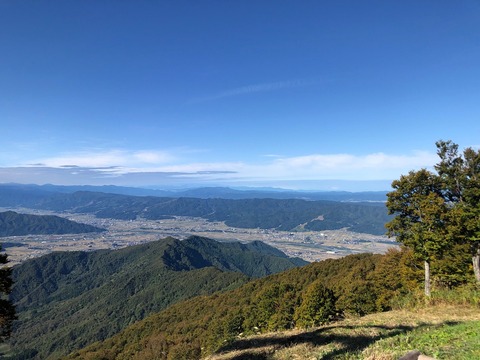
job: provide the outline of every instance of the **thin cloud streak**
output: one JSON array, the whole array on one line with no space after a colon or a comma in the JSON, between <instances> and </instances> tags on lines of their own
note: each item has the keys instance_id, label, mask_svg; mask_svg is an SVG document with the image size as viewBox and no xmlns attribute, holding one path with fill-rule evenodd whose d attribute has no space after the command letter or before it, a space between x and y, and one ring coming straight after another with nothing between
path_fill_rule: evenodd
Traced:
<instances>
[{"instance_id":1,"label":"thin cloud streak","mask_svg":"<svg viewBox=\"0 0 480 360\"><path fill-rule=\"evenodd\" d=\"M95 168L115 166L116 167L141 166L174 162L177 158L167 151L156 151L149 150L135 151L131 151L116 149L111 150L97 151L85 151L73 153L32 161L33 164L42 164L46 167L53 167L51 168L78 166L78 167Z\"/></svg>"},{"instance_id":2,"label":"thin cloud streak","mask_svg":"<svg viewBox=\"0 0 480 360\"><path fill-rule=\"evenodd\" d=\"M314 83L314 81L304 80L291 80L287 81L283 81L257 84L249 85L228 90L219 93L204 97L193 99L190 103L200 103L205 102L231 97L248 94L263 92L268 92L281 90L286 89L304 87L310 85Z\"/></svg>"},{"instance_id":3,"label":"thin cloud streak","mask_svg":"<svg viewBox=\"0 0 480 360\"><path fill-rule=\"evenodd\" d=\"M393 155L382 153L375 153L362 156L347 154L317 154L304 156L276 159L264 169L265 173L272 174L277 178L290 179L331 179L364 180L394 179L411 170L416 170L422 168L428 168L433 166L437 159L436 154L425 152L415 152L409 155Z\"/></svg>"}]
</instances>

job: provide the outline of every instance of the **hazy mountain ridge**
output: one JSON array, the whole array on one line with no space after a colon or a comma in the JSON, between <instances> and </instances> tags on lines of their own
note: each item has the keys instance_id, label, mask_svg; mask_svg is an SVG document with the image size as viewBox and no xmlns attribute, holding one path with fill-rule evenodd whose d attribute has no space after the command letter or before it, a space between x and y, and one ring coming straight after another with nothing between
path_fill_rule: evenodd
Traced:
<instances>
[{"instance_id":1,"label":"hazy mountain ridge","mask_svg":"<svg viewBox=\"0 0 480 360\"><path fill-rule=\"evenodd\" d=\"M46 215L38 215L22 214L12 211L8 211L4 212L0 212L0 237L27 235L72 234L106 231L103 229L86 224L82 224L56 216Z\"/></svg>"},{"instance_id":2,"label":"hazy mountain ridge","mask_svg":"<svg viewBox=\"0 0 480 360\"><path fill-rule=\"evenodd\" d=\"M72 193L42 193L31 198L25 196L28 192L35 191L20 187L17 205L56 211L67 211L83 213L92 213L101 218L112 218L128 220L140 217L153 220L174 216L182 216L201 217L211 221L224 221L228 226L244 228L252 228L273 229L291 231L301 226L305 229L319 231L346 228L352 231L368 233L379 235L385 233L384 225L389 219L385 206L381 203L349 203L323 200L311 201L296 199L282 199L260 198L240 199L236 200L215 198L170 198L147 196L134 196L83 191ZM16 190L13 186L5 203L11 205ZM5 201L0 196L0 205L7 206L1 203Z\"/></svg>"},{"instance_id":3,"label":"hazy mountain ridge","mask_svg":"<svg viewBox=\"0 0 480 360\"><path fill-rule=\"evenodd\" d=\"M279 252L265 244L257 244L251 247L239 244L221 243L206 238L192 237L183 241L171 238L118 250L105 250L93 252L58 252L27 261L13 268L14 287L11 297L17 305L19 318L12 340L14 348L28 358L56 358L78 348L113 335L126 326L183 299L239 286L247 281L249 276L257 277L291 268L306 263L298 259L291 260L283 254L279 257L271 254Z\"/></svg>"},{"instance_id":4,"label":"hazy mountain ridge","mask_svg":"<svg viewBox=\"0 0 480 360\"><path fill-rule=\"evenodd\" d=\"M192 188L177 190L166 190L132 187L126 187L110 185L98 186L85 185L71 186L66 186L46 184L47 185L4 184L0 184L0 194L2 189L20 191L26 192L40 196L50 193L72 193L80 191L99 192L123 195L140 196L171 197L184 197L203 198L242 199L261 198L284 199L323 200L351 202L386 202L386 191L361 191L357 192L341 191L310 191L279 189L251 188L236 189L227 187L206 187Z\"/></svg>"}]
</instances>

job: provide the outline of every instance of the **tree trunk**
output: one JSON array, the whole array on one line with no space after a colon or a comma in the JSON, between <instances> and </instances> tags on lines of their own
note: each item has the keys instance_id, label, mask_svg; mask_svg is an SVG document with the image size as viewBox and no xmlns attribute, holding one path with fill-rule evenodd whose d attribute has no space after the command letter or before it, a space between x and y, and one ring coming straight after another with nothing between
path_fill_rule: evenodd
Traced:
<instances>
[{"instance_id":1,"label":"tree trunk","mask_svg":"<svg viewBox=\"0 0 480 360\"><path fill-rule=\"evenodd\" d=\"M480 283L480 247L478 244L477 246L476 253L472 256L473 268L474 272L477 283Z\"/></svg>"},{"instance_id":2,"label":"tree trunk","mask_svg":"<svg viewBox=\"0 0 480 360\"><path fill-rule=\"evenodd\" d=\"M424 261L425 275L425 296L430 297L431 295L430 273L430 262L428 261Z\"/></svg>"}]
</instances>

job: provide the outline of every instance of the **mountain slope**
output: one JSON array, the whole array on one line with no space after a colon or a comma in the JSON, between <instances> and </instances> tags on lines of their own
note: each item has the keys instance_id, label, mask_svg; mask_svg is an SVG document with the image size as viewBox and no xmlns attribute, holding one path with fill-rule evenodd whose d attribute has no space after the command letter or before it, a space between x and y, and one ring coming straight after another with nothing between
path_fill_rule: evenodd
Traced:
<instances>
[{"instance_id":1,"label":"mountain slope","mask_svg":"<svg viewBox=\"0 0 480 360\"><path fill-rule=\"evenodd\" d=\"M11 296L17 307L19 318L12 340L12 344L17 353L40 359L55 358L93 342L111 336L130 324L183 299L239 286L248 280L247 276L258 276L295 267L299 264L298 259L292 261L283 254L279 257L271 254L278 252L266 245L249 247L239 244L223 244L207 238L193 237L183 241L170 238L118 250L104 250L90 253L78 252L53 253L18 265L13 270L14 287Z\"/></svg>"},{"instance_id":2,"label":"mountain slope","mask_svg":"<svg viewBox=\"0 0 480 360\"><path fill-rule=\"evenodd\" d=\"M421 290L422 274L414 270L419 264L414 262L409 251L392 249L384 255L360 254L318 262L252 281L228 292L190 299L173 305L130 326L115 336L69 355L68 359L137 360L160 359L198 359L211 355L211 360L270 359L396 359L415 348L441 359L477 359L480 354L478 325L480 320L479 304L480 294L478 285L469 284L452 290L438 289L427 303ZM332 289L336 300L336 314L313 323L314 317L323 314L326 309L324 300L332 295L320 289ZM406 304L414 309L375 314L389 309L392 304ZM326 326L318 327L328 320L333 320ZM341 316L351 314L363 316ZM280 333L287 329L292 331Z\"/></svg>"},{"instance_id":3,"label":"mountain slope","mask_svg":"<svg viewBox=\"0 0 480 360\"><path fill-rule=\"evenodd\" d=\"M170 246L164 253L163 260L170 269L178 271L187 270L191 270L195 268L212 266L223 271L233 271L240 272L252 277L262 277L270 274L280 272L298 266L302 266L309 263L299 258L290 258L279 250L260 241L256 241L244 244L238 242L228 243L222 243L213 241L207 238L196 236L192 236L187 239L177 244L177 246Z\"/></svg>"},{"instance_id":4,"label":"mountain slope","mask_svg":"<svg viewBox=\"0 0 480 360\"><path fill-rule=\"evenodd\" d=\"M391 298L402 291L402 276L384 277L385 272L392 273L394 269L398 270L398 263L401 256L400 252L394 251L387 256L368 254L351 255L337 260L331 259L290 270L253 281L231 291L206 297L198 297L175 304L132 325L113 337L71 355L71 359L102 359L106 360L147 359L196 359L215 351L236 339L238 335L292 328L301 317L300 306L320 282L334 291L338 311L359 314L371 313L383 308L385 304L376 303L378 299Z\"/></svg>"},{"instance_id":5,"label":"mountain slope","mask_svg":"<svg viewBox=\"0 0 480 360\"><path fill-rule=\"evenodd\" d=\"M4 212L0 212L0 237L11 236L50 234L71 234L95 232L105 231L106 230L86 224L82 224L56 216L44 215L40 215L20 214L13 211L8 211Z\"/></svg>"}]
</instances>

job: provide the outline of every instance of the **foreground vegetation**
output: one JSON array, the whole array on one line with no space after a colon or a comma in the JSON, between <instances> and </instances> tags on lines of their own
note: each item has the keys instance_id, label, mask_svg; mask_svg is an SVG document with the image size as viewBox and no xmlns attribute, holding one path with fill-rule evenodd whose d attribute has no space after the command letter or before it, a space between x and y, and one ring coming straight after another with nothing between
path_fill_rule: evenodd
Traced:
<instances>
[{"instance_id":1,"label":"foreground vegetation","mask_svg":"<svg viewBox=\"0 0 480 360\"><path fill-rule=\"evenodd\" d=\"M305 330L294 330L240 338L219 350L215 355L209 356L208 360L270 359L275 360L300 359L373 360L396 360L415 348L423 354L439 359L471 360L480 358L480 307L469 304L455 305L442 303L434 305L378 313L359 318L349 318L327 325Z\"/></svg>"}]
</instances>

